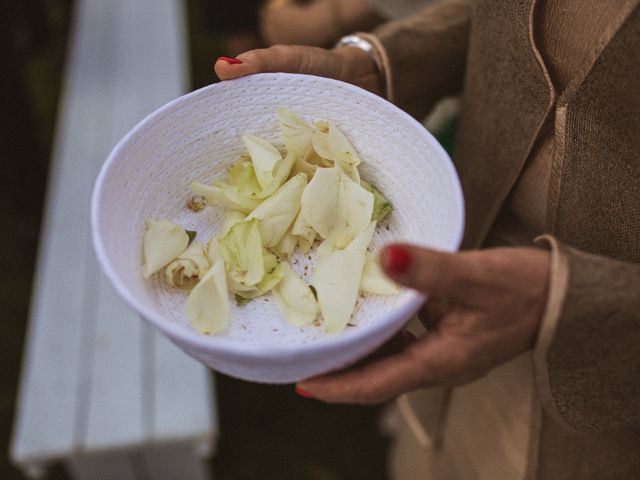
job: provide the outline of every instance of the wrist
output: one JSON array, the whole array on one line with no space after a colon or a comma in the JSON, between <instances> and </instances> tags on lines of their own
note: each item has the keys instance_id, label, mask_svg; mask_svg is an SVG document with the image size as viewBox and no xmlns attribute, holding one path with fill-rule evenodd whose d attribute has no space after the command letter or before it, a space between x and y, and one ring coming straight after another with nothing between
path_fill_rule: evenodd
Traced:
<instances>
[{"instance_id":1,"label":"wrist","mask_svg":"<svg viewBox=\"0 0 640 480\"><path fill-rule=\"evenodd\" d=\"M362 87L379 95L383 96L385 91L384 73L381 64L380 60L375 49L371 43L364 39L356 35L348 35L340 40L331 52L339 58L339 62L342 68L341 78L348 82Z\"/></svg>"}]
</instances>

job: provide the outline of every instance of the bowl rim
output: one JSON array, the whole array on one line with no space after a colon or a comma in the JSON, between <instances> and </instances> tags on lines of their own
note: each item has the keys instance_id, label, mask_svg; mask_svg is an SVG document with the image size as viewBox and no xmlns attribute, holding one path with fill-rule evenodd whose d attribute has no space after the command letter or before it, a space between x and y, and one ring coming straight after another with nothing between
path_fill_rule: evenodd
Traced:
<instances>
[{"instance_id":1,"label":"bowl rim","mask_svg":"<svg viewBox=\"0 0 640 480\"><path fill-rule=\"evenodd\" d=\"M102 198L103 186L113 165L132 140L138 136L140 131L170 110L178 106L189 102L194 98L227 88L234 83L250 82L264 78L304 79L310 77L329 86L337 86L350 91L357 95L388 103L387 108L392 108L410 124L417 128L440 156L448 160L446 167L453 181L457 199L456 208L460 221L451 246L445 251L457 251L461 243L465 222L464 200L460 181L454 166L447 152L426 128L411 116L383 98L357 86L333 79L303 74L279 73L260 73L208 85L181 96L165 104L149 114L131 129L115 146L103 164L95 181L91 199L91 213L90 217L93 245L100 267L117 293L129 306L145 320L152 324L173 340L191 348L203 351L240 355L244 358L264 359L299 354L311 354L316 351L324 350L328 347L339 348L363 338L378 337L378 332L394 326L393 330L387 337L399 329L411 316L415 314L428 296L413 290L399 307L387 315L385 319L367 328L344 331L336 335L328 335L303 344L281 344L270 346L257 343L248 343L238 339L214 335L203 335L184 325L168 321L136 299L125 286L110 260L103 242L99 220L102 209Z\"/></svg>"}]
</instances>

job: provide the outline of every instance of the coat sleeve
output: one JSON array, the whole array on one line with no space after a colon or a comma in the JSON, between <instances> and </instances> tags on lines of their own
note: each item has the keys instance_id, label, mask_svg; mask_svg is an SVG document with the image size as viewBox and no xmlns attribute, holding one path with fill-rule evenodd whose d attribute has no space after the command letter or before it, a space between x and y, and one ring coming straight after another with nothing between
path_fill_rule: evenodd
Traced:
<instances>
[{"instance_id":1,"label":"coat sleeve","mask_svg":"<svg viewBox=\"0 0 640 480\"><path fill-rule=\"evenodd\" d=\"M406 19L387 23L366 37L374 44L381 61L386 84L386 97L401 108L417 118L422 119L431 109L436 101L445 96L459 93L462 88L472 11L474 0L442 0L428 6L415 15Z\"/></svg>"},{"instance_id":2,"label":"coat sleeve","mask_svg":"<svg viewBox=\"0 0 640 480\"><path fill-rule=\"evenodd\" d=\"M552 262L550 288L546 310L534 351L534 364L537 387L543 406L554 419L569 429L587 432L609 432L640 428L640 264L622 262L605 257L586 253L564 245L550 235L537 239L551 249Z\"/></svg>"}]
</instances>

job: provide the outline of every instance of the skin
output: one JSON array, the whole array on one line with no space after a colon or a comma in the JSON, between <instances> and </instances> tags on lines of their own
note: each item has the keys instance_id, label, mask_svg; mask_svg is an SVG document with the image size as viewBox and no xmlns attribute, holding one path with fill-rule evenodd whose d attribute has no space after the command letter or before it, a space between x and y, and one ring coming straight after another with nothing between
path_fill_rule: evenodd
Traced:
<instances>
[{"instance_id":1,"label":"skin","mask_svg":"<svg viewBox=\"0 0 640 480\"><path fill-rule=\"evenodd\" d=\"M547 251L531 248L501 248L450 253L439 252L412 245L395 245L409 252L409 266L400 273L392 265L389 246L381 254L381 264L386 274L398 283L430 295L419 316L429 332L418 339L397 338L379 352L349 368L309 379L298 385L311 396L324 402L368 404L381 403L403 393L425 386L456 386L479 379L491 370L525 352L534 346L546 303L550 271L550 255ZM215 70L220 79L225 80L253 73L268 72L306 73L338 79L360 86L378 94L382 93L381 82L374 63L367 54L357 48L349 47L332 50L295 46L275 46L270 48L246 52L238 56L242 64L230 65L223 61L216 62Z\"/></svg>"}]
</instances>

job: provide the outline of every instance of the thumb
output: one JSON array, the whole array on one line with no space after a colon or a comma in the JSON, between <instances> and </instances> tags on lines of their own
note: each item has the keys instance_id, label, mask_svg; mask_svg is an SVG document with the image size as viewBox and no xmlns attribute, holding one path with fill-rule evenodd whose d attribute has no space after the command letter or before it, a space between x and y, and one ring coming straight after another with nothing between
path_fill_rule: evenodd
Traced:
<instances>
[{"instance_id":1,"label":"thumb","mask_svg":"<svg viewBox=\"0 0 640 480\"><path fill-rule=\"evenodd\" d=\"M474 252L452 253L433 250L405 244L393 244L384 248L381 254L381 265L385 273L397 283L429 295L441 296L456 301L468 300L477 293L482 280L480 264Z\"/></svg>"}]
</instances>

